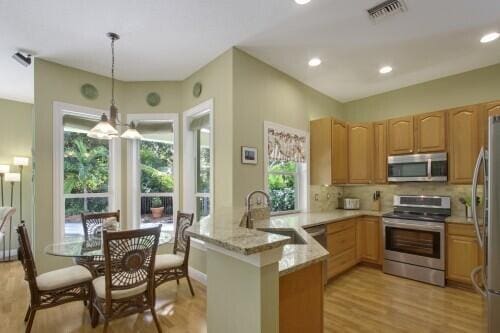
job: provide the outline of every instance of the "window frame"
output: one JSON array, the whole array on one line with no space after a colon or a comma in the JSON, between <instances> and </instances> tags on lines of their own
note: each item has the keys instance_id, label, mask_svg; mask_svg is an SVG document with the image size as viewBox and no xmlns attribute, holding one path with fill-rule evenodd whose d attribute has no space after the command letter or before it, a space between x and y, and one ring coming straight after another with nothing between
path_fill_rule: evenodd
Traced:
<instances>
[{"instance_id":1,"label":"window frame","mask_svg":"<svg viewBox=\"0 0 500 333\"><path fill-rule=\"evenodd\" d=\"M132 121L153 121L157 120L164 121L171 121L174 135L173 175L174 181L174 191L171 195L167 192L163 193L151 193L143 194L140 185L141 172L140 163L140 158L137 140L127 140L127 194L129 195L127 209L127 228L138 228L141 220L141 197L154 196L173 197L173 223L175 229L175 223L177 216L177 211L179 208L179 195L180 187L179 179L181 171L179 167L179 128L178 123L179 117L177 113L140 113L136 114L128 114L126 118L128 123Z\"/></svg>"},{"instance_id":2,"label":"window frame","mask_svg":"<svg viewBox=\"0 0 500 333\"><path fill-rule=\"evenodd\" d=\"M115 211L120 209L121 204L120 191L121 187L120 146L120 141L115 139L109 140L109 166L108 189L108 193L64 194L64 127L63 120L64 116L69 115L90 119L94 119L98 121L103 113L109 115L109 111L86 107L55 101L53 104L53 139L52 143L53 153L53 193L54 197L53 208L53 242L62 242L65 238L65 199L75 197L108 197L108 211Z\"/></svg>"},{"instance_id":3,"label":"window frame","mask_svg":"<svg viewBox=\"0 0 500 333\"><path fill-rule=\"evenodd\" d=\"M268 180L269 172L268 143L268 129L274 129L281 130L290 133L306 137L305 147L306 163L297 163L297 168L296 177L298 193L296 195L296 210L271 212L271 215L284 215L298 213L307 211L309 206L309 193L308 189L309 183L309 174L308 170L309 162L309 134L308 132L268 121L264 121L264 140L263 144L264 148L264 155L263 157L264 165L263 169L264 173L264 191L269 194L269 184ZM282 175L287 173L278 173Z\"/></svg>"},{"instance_id":4,"label":"window frame","mask_svg":"<svg viewBox=\"0 0 500 333\"><path fill-rule=\"evenodd\" d=\"M196 171L197 155L195 151L196 137L195 133L189 129L190 120L208 113L209 114L210 134L210 170L209 185L210 189L208 195L210 202L209 215L213 215L215 203L214 196L214 139L215 133L213 117L214 117L213 99L210 99L200 104L195 106L188 110L183 112L183 209L187 212L194 212L196 220L196 197L197 191L196 186L197 178ZM207 196L206 192L203 196Z\"/></svg>"}]
</instances>

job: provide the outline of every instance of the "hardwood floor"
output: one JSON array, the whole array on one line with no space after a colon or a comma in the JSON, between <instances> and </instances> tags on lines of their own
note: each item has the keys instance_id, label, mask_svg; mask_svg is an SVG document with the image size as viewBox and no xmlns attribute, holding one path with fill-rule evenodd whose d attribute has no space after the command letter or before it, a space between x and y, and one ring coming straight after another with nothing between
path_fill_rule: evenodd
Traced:
<instances>
[{"instance_id":1,"label":"hardwood floor","mask_svg":"<svg viewBox=\"0 0 500 333\"><path fill-rule=\"evenodd\" d=\"M206 294L204 286L192 280L193 285L196 295L192 298L186 281L182 280L178 288L175 282L167 283L157 288L157 301L156 308L159 319L165 333L185 333L206 332ZM0 332L19 333L24 331L25 327L23 320L29 297L28 287L24 280L24 273L19 262L0 264ZM102 322L95 330L91 327L88 313L81 302L76 302L37 312L33 326L32 333L77 333L102 332L103 327ZM149 332L157 332L150 312L146 312L142 315L134 315L110 322L108 333Z\"/></svg>"},{"instance_id":2,"label":"hardwood floor","mask_svg":"<svg viewBox=\"0 0 500 333\"><path fill-rule=\"evenodd\" d=\"M441 288L384 274L379 270L365 266L358 266L328 284L325 293L324 305L325 309L325 332L392 332L466 332L471 333L484 331L483 320L483 311L484 307L481 297L471 292L453 288ZM175 333L206 333L206 291L203 285L193 281L196 296L191 298L187 284L183 280L178 288L175 283L167 283L159 288L157 294L157 310L164 332ZM24 332L23 317L25 313L29 294L23 278L23 272L19 262L0 264L0 331L9 333ZM57 308L39 311L36 316L32 333L79 333L102 332L102 324L95 329L91 328L88 315L81 303L70 303ZM151 315L147 312L143 315L136 315L112 322L109 331L117 333L138 332L156 332Z\"/></svg>"},{"instance_id":3,"label":"hardwood floor","mask_svg":"<svg viewBox=\"0 0 500 333\"><path fill-rule=\"evenodd\" d=\"M422 332L463 332L472 333L486 331L483 323L484 313L484 305L481 297L473 292L452 288L442 288L384 274L380 270L365 266L358 266L328 284L325 293L325 332Z\"/></svg>"}]
</instances>

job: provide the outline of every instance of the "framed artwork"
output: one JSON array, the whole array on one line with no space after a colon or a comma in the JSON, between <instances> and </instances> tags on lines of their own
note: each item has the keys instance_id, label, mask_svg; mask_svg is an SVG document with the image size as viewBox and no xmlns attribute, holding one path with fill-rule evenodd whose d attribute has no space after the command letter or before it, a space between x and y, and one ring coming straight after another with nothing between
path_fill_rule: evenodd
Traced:
<instances>
[{"instance_id":1,"label":"framed artwork","mask_svg":"<svg viewBox=\"0 0 500 333\"><path fill-rule=\"evenodd\" d=\"M242 164L251 164L256 165L257 163L257 148L241 146L241 160Z\"/></svg>"}]
</instances>

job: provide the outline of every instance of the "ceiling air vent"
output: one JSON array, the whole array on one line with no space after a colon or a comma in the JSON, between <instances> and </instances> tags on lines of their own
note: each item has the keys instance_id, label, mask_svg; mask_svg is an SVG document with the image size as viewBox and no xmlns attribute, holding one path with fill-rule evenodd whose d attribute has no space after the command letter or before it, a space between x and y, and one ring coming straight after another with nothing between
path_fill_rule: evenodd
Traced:
<instances>
[{"instance_id":1,"label":"ceiling air vent","mask_svg":"<svg viewBox=\"0 0 500 333\"><path fill-rule=\"evenodd\" d=\"M407 9L405 2L402 0L387 0L367 10L370 17L373 21L377 22L384 18L388 16L397 14L406 11Z\"/></svg>"}]
</instances>

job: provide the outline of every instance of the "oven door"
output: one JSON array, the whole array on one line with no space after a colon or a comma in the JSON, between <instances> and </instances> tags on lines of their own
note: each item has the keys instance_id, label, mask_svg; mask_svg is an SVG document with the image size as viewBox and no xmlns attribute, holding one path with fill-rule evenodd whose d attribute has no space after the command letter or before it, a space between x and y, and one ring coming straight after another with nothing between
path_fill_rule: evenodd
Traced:
<instances>
[{"instance_id":1,"label":"oven door","mask_svg":"<svg viewBox=\"0 0 500 333\"><path fill-rule=\"evenodd\" d=\"M409 220L387 218L383 218L384 258L390 260L432 268L441 270L445 270L445 227L444 223Z\"/></svg>"}]
</instances>

